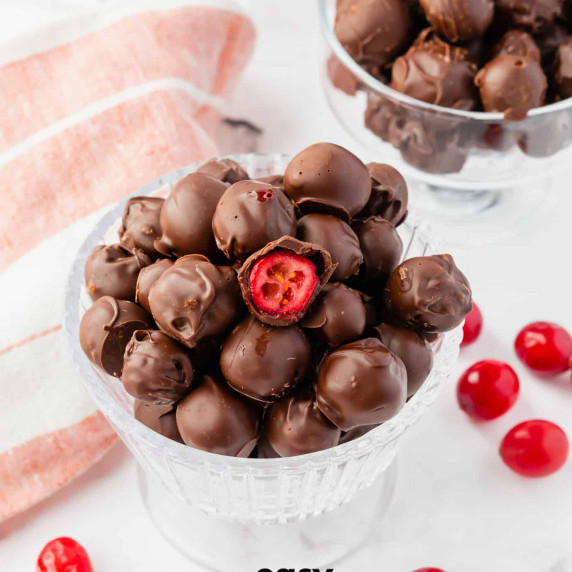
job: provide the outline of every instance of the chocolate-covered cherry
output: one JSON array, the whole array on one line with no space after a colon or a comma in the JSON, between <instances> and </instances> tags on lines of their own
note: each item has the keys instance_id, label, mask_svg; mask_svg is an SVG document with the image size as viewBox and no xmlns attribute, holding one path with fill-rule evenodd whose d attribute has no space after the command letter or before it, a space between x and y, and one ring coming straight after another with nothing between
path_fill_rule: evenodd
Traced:
<instances>
[{"instance_id":1,"label":"chocolate-covered cherry","mask_svg":"<svg viewBox=\"0 0 572 572\"><path fill-rule=\"evenodd\" d=\"M196 172L209 175L225 183L233 184L239 181L249 179L249 176L245 169L240 166L237 162L231 159L227 158L218 159L214 158L203 164Z\"/></svg>"},{"instance_id":2,"label":"chocolate-covered cherry","mask_svg":"<svg viewBox=\"0 0 572 572\"><path fill-rule=\"evenodd\" d=\"M466 317L463 327L463 338L460 346L465 346L471 344L477 340L481 332L483 324L483 320L482 313L477 305L473 300L473 305L472 309Z\"/></svg>"},{"instance_id":3,"label":"chocolate-covered cherry","mask_svg":"<svg viewBox=\"0 0 572 572\"><path fill-rule=\"evenodd\" d=\"M138 421L154 431L167 438L182 444L183 441L176 423L176 410L174 404L158 404L136 399L134 405L134 416Z\"/></svg>"},{"instance_id":4,"label":"chocolate-covered cherry","mask_svg":"<svg viewBox=\"0 0 572 572\"><path fill-rule=\"evenodd\" d=\"M518 356L525 365L536 372L548 375L556 375L570 369L572 357L572 338L566 330L557 324L539 321L525 326L519 333L515 341L515 349Z\"/></svg>"},{"instance_id":5,"label":"chocolate-covered cherry","mask_svg":"<svg viewBox=\"0 0 572 572\"><path fill-rule=\"evenodd\" d=\"M565 433L557 424L544 420L531 420L520 423L510 430L502 441L499 452L505 464L514 471L522 476L535 478L551 475L560 469L566 462L569 452L569 442Z\"/></svg>"},{"instance_id":6,"label":"chocolate-covered cherry","mask_svg":"<svg viewBox=\"0 0 572 572\"><path fill-rule=\"evenodd\" d=\"M73 539L68 537L60 537L48 542L42 550L38 558L37 565L37 572L92 572L93 568L89 557L83 546Z\"/></svg>"},{"instance_id":7,"label":"chocolate-covered cherry","mask_svg":"<svg viewBox=\"0 0 572 572\"><path fill-rule=\"evenodd\" d=\"M466 370L459 380L457 388L457 397L459 405L468 415L489 420L499 417L511 408L517 400L519 389L519 379L514 370L506 363L494 360L484 360L476 363Z\"/></svg>"}]
</instances>

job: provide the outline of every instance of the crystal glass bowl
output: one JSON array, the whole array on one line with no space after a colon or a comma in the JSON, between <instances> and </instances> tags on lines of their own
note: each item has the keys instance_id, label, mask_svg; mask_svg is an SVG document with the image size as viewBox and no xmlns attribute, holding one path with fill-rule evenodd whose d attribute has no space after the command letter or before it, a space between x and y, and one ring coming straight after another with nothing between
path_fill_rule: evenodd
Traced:
<instances>
[{"instance_id":1,"label":"crystal glass bowl","mask_svg":"<svg viewBox=\"0 0 572 572\"><path fill-rule=\"evenodd\" d=\"M362 146L370 159L392 164L407 177L416 208L432 221L438 222L446 237L450 238L448 226L452 226L461 242L481 242L511 232L533 213L537 219L541 207L550 205L551 185L556 174L572 161L572 98L531 110L524 121L505 121L502 114L452 109L423 102L396 91L361 68L342 47L334 32L336 0L319 0L322 30L326 45L323 75L323 83L327 99L336 117L345 128Z\"/></svg>"},{"instance_id":2,"label":"crystal glass bowl","mask_svg":"<svg viewBox=\"0 0 572 572\"><path fill-rule=\"evenodd\" d=\"M443 335L435 345L435 366L428 379L397 416L360 438L328 450L298 457L278 459L247 459L227 457L190 448L159 435L137 421L132 414L133 401L116 378L106 375L91 365L79 345L79 325L82 314L91 303L83 284L83 269L86 258L97 243L117 241L117 230L125 200L105 214L79 249L69 276L65 297L64 327L71 358L82 383L138 461L144 498L156 524L173 544L192 558L217 569L256 570L277 561L276 567L327 563L342 556L363 541L372 525L387 509L395 478L393 461L402 435L426 410L449 375L458 354L462 331L460 327ZM435 253L435 243L427 227L410 217L399 229L406 257ZM254 178L283 172L290 158L283 155L250 154L233 156ZM164 194L178 179L200 166L196 164L172 172L144 186L136 195ZM224 535L224 550L220 550L220 536Z\"/></svg>"}]
</instances>

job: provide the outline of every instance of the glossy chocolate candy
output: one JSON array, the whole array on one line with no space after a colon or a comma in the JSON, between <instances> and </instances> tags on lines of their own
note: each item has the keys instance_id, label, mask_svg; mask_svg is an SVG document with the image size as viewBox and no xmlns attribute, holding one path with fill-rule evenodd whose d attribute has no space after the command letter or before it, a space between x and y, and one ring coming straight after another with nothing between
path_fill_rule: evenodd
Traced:
<instances>
[{"instance_id":1,"label":"glossy chocolate candy","mask_svg":"<svg viewBox=\"0 0 572 572\"><path fill-rule=\"evenodd\" d=\"M160 214L164 199L156 197L134 197L128 200L125 208L119 233L119 237L122 243L131 249L136 248L144 252L149 256L153 258L158 258L159 254L155 248L154 241L161 236L160 219Z\"/></svg>"},{"instance_id":2,"label":"glossy chocolate candy","mask_svg":"<svg viewBox=\"0 0 572 572\"><path fill-rule=\"evenodd\" d=\"M152 286L166 270L170 268L174 263L174 261L170 259L161 259L146 267L141 269L138 276L136 285L135 302L142 306L146 310L151 313L148 299L150 290Z\"/></svg>"},{"instance_id":3,"label":"glossy chocolate candy","mask_svg":"<svg viewBox=\"0 0 572 572\"><path fill-rule=\"evenodd\" d=\"M197 173L209 175L221 181L229 184L233 184L240 181L249 179L249 176L246 170L241 167L236 161L226 158L220 159L212 159L207 162L197 169Z\"/></svg>"}]
</instances>

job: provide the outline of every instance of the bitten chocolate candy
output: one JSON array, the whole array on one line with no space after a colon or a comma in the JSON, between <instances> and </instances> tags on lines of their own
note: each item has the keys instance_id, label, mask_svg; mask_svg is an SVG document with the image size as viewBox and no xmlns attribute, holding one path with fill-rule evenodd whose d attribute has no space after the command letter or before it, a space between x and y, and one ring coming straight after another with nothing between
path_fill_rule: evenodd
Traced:
<instances>
[{"instance_id":1,"label":"bitten chocolate candy","mask_svg":"<svg viewBox=\"0 0 572 572\"><path fill-rule=\"evenodd\" d=\"M177 425L184 442L188 445L202 450L227 456L248 457L254 449L260 432L262 413L262 407L255 402L244 397L230 389L227 385L219 382L209 375L204 375L198 387L194 389L178 404L176 414Z\"/></svg>"},{"instance_id":2,"label":"bitten chocolate candy","mask_svg":"<svg viewBox=\"0 0 572 572\"><path fill-rule=\"evenodd\" d=\"M331 422L344 431L348 431L359 426L383 423L398 413L406 402L407 392L407 374L403 362L376 338L366 338L340 347L325 357L320 367L315 387L317 404L322 412Z\"/></svg>"},{"instance_id":3,"label":"bitten chocolate candy","mask_svg":"<svg viewBox=\"0 0 572 572\"><path fill-rule=\"evenodd\" d=\"M550 27L554 20L561 16L563 12L564 0L495 0L497 8L507 15L514 25L526 28L536 33Z\"/></svg>"},{"instance_id":4,"label":"bitten chocolate candy","mask_svg":"<svg viewBox=\"0 0 572 572\"><path fill-rule=\"evenodd\" d=\"M368 170L358 157L340 146L329 143L318 143L308 147L296 155L287 166L284 178L285 191L296 204L302 213L318 212L328 214L337 214L348 219L360 212L368 202L371 192L371 182Z\"/></svg>"},{"instance_id":5,"label":"bitten chocolate candy","mask_svg":"<svg viewBox=\"0 0 572 572\"><path fill-rule=\"evenodd\" d=\"M426 29L419 36L410 49L393 63L391 87L400 92L425 102L442 106L466 110L473 110L476 106L478 97L474 84L474 80L477 69L474 63L468 59L466 50L450 45L437 36L431 29Z\"/></svg>"},{"instance_id":6,"label":"bitten chocolate candy","mask_svg":"<svg viewBox=\"0 0 572 572\"><path fill-rule=\"evenodd\" d=\"M122 371L125 349L134 331L154 327L152 318L141 308L132 302L121 300L117 300L109 296L105 296L95 301L82 317L80 325L80 343L83 350L92 363L110 375L119 377Z\"/></svg>"},{"instance_id":7,"label":"bitten chocolate candy","mask_svg":"<svg viewBox=\"0 0 572 572\"><path fill-rule=\"evenodd\" d=\"M165 333L192 349L200 340L218 335L235 323L242 311L243 307L235 271L230 267L214 265L202 256L188 255L177 260L172 267L164 272L151 288L149 296L149 304L153 315L158 325Z\"/></svg>"},{"instance_id":8,"label":"bitten chocolate candy","mask_svg":"<svg viewBox=\"0 0 572 572\"><path fill-rule=\"evenodd\" d=\"M264 247L267 243L287 235L296 235L296 218L293 205L281 189L259 181L245 180L234 184L227 189L219 200L212 221L212 227L218 248L223 252L228 259L242 263L249 255Z\"/></svg>"},{"instance_id":9,"label":"bitten chocolate candy","mask_svg":"<svg viewBox=\"0 0 572 572\"><path fill-rule=\"evenodd\" d=\"M486 112L503 112L506 120L520 120L525 119L529 110L541 106L544 102L548 84L540 63L532 59L516 55L498 55L482 68L474 80L480 91L482 104Z\"/></svg>"},{"instance_id":10,"label":"bitten chocolate candy","mask_svg":"<svg viewBox=\"0 0 572 572\"><path fill-rule=\"evenodd\" d=\"M339 41L352 57L360 63L366 64L385 65L405 49L410 38L412 25L411 17L406 3L399 0L352 0L338 4L334 28Z\"/></svg>"},{"instance_id":11,"label":"bitten chocolate candy","mask_svg":"<svg viewBox=\"0 0 572 572\"><path fill-rule=\"evenodd\" d=\"M420 4L428 20L434 29L452 42L468 40L481 36L488 28L493 20L495 7L493 0L420 0Z\"/></svg>"},{"instance_id":12,"label":"bitten chocolate candy","mask_svg":"<svg viewBox=\"0 0 572 572\"><path fill-rule=\"evenodd\" d=\"M188 349L183 346L162 332L155 330L136 330L126 348L121 378L125 390L136 399L159 404L171 404L177 401L187 393L193 380L194 372Z\"/></svg>"},{"instance_id":13,"label":"bitten chocolate candy","mask_svg":"<svg viewBox=\"0 0 572 572\"><path fill-rule=\"evenodd\" d=\"M495 46L493 50L493 56L504 55L514 55L532 59L541 62L541 56L540 49L530 34L522 30L515 29L507 31Z\"/></svg>"},{"instance_id":14,"label":"bitten chocolate candy","mask_svg":"<svg viewBox=\"0 0 572 572\"><path fill-rule=\"evenodd\" d=\"M238 163L231 159L225 158L221 159L211 159L200 167L196 172L209 175L225 183L233 184L240 181L249 179L248 173Z\"/></svg>"},{"instance_id":15,"label":"bitten chocolate candy","mask_svg":"<svg viewBox=\"0 0 572 572\"><path fill-rule=\"evenodd\" d=\"M326 285L312 306L309 312L303 319L301 323L302 327L313 333L322 341L333 348L356 339L362 334L366 326L367 313L363 294L340 283L331 283Z\"/></svg>"},{"instance_id":16,"label":"bitten chocolate candy","mask_svg":"<svg viewBox=\"0 0 572 572\"><path fill-rule=\"evenodd\" d=\"M354 224L354 228L357 234L364 259L366 278L371 281L384 282L399 263L403 252L403 244L395 228L391 223L380 217L370 217Z\"/></svg>"},{"instance_id":17,"label":"bitten chocolate candy","mask_svg":"<svg viewBox=\"0 0 572 572\"><path fill-rule=\"evenodd\" d=\"M151 257L156 258L159 254L154 246L154 240L161 236L160 220L160 212L165 199L154 197L134 197L128 200L125 208L119 233L120 241L130 249L137 248L141 250Z\"/></svg>"},{"instance_id":18,"label":"bitten chocolate candy","mask_svg":"<svg viewBox=\"0 0 572 572\"><path fill-rule=\"evenodd\" d=\"M136 285L135 302L139 304L150 313L151 311L148 300L150 289L151 287L165 271L173 265L175 261L168 259L161 259L146 267L141 269L138 276Z\"/></svg>"},{"instance_id":19,"label":"bitten chocolate candy","mask_svg":"<svg viewBox=\"0 0 572 572\"><path fill-rule=\"evenodd\" d=\"M421 332L434 333L447 331L459 326L472 307L471 290L467 279L457 267L450 255L445 254L408 259L395 269L388 281L385 293L385 299L389 310L406 324Z\"/></svg>"},{"instance_id":20,"label":"bitten chocolate candy","mask_svg":"<svg viewBox=\"0 0 572 572\"><path fill-rule=\"evenodd\" d=\"M348 224L337 217L331 215L317 214L310 214L302 217L298 222L297 237L304 242L320 245L331 254L333 264L337 265L331 277L331 281L342 281L358 273L360 267L363 262L363 257L357 236Z\"/></svg>"},{"instance_id":21,"label":"bitten chocolate candy","mask_svg":"<svg viewBox=\"0 0 572 572\"><path fill-rule=\"evenodd\" d=\"M407 387L408 397L412 396L421 386L431 371L433 364L433 352L430 345L418 334L411 329L385 323L377 326L373 329L373 333L385 346L402 360L407 371Z\"/></svg>"},{"instance_id":22,"label":"bitten chocolate candy","mask_svg":"<svg viewBox=\"0 0 572 572\"><path fill-rule=\"evenodd\" d=\"M161 209L160 222L163 236L155 241L155 246L158 251L168 256L178 257L189 254L202 254L215 262L223 256L218 251L212 229L212 219L218 202L227 188L226 184L206 174L200 173L193 173L178 181Z\"/></svg>"},{"instance_id":23,"label":"bitten chocolate candy","mask_svg":"<svg viewBox=\"0 0 572 572\"><path fill-rule=\"evenodd\" d=\"M287 457L312 453L333 447L338 444L341 432L339 428L335 426L322 414L315 401L313 391L309 388L305 387L298 390L292 395L272 405L266 412L263 431L263 437L275 452L282 457Z\"/></svg>"},{"instance_id":24,"label":"bitten chocolate candy","mask_svg":"<svg viewBox=\"0 0 572 572\"><path fill-rule=\"evenodd\" d=\"M85 264L84 272L85 284L91 298L95 300L103 296L111 296L118 299L134 301L135 296L137 279L141 269L152 263L151 258L138 249L131 250L120 244L98 245L92 251Z\"/></svg>"},{"instance_id":25,"label":"bitten chocolate candy","mask_svg":"<svg viewBox=\"0 0 572 572\"><path fill-rule=\"evenodd\" d=\"M237 391L249 397L264 402L273 402L283 397L285 393L300 383L309 373L311 362L311 347L303 332L296 326L275 328L262 323L253 316L248 316L245 320L235 327L224 343L221 356L221 370L228 383Z\"/></svg>"},{"instance_id":26,"label":"bitten chocolate candy","mask_svg":"<svg viewBox=\"0 0 572 572\"><path fill-rule=\"evenodd\" d=\"M372 216L380 216L397 227L407 218L408 198L408 188L404 178L396 169L389 165L378 163L370 163L366 165L371 178L371 196L366 206L358 216L360 218L366 218Z\"/></svg>"},{"instance_id":27,"label":"bitten chocolate candy","mask_svg":"<svg viewBox=\"0 0 572 572\"><path fill-rule=\"evenodd\" d=\"M176 424L176 413L173 405L159 405L139 400L135 400L134 409L134 417L146 426L156 432L176 442L183 443L182 439Z\"/></svg>"},{"instance_id":28,"label":"bitten chocolate candy","mask_svg":"<svg viewBox=\"0 0 572 572\"><path fill-rule=\"evenodd\" d=\"M559 96L564 99L572 96L572 37L569 37L565 43L561 44L557 50L554 66L554 78Z\"/></svg>"}]
</instances>

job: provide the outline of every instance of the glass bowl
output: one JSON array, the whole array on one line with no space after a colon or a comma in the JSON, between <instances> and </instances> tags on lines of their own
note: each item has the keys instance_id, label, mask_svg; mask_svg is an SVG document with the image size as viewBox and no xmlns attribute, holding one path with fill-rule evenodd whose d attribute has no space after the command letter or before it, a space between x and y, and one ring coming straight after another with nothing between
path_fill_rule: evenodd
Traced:
<instances>
[{"instance_id":1,"label":"glass bowl","mask_svg":"<svg viewBox=\"0 0 572 572\"><path fill-rule=\"evenodd\" d=\"M337 119L358 142L371 159L392 164L407 177L416 209L430 220L438 223L446 238L460 243L473 242L481 243L511 232L529 218L537 220L543 207L549 208L553 203L552 189L556 175L572 161L572 98L531 110L524 121L505 121L502 114L452 109L423 102L398 92L369 74L352 59L339 42L334 31L336 0L319 0L321 25L326 44L323 72L323 81L326 97ZM482 232L486 223L487 233Z\"/></svg>"},{"instance_id":2,"label":"glass bowl","mask_svg":"<svg viewBox=\"0 0 572 572\"><path fill-rule=\"evenodd\" d=\"M322 452L284 459L241 459L213 454L182 445L153 432L132 417L133 401L118 380L97 370L82 352L79 342L79 325L81 317L91 302L83 283L83 269L86 258L97 243L114 241L126 199L110 209L96 225L77 253L66 287L64 328L70 355L81 381L138 462L143 497L155 523L170 542L191 558L216 569L250 570L324 564L341 558L366 538L373 525L387 510L396 476L394 461L401 437L432 403L440 386L445 382L458 355L462 328L443 334L435 345L435 364L430 376L397 416L358 439ZM410 217L399 229L404 245L404 257L436 253L436 244L427 226ZM255 178L284 171L290 157L274 154L231 155ZM168 174L138 189L137 195L165 194L176 181L199 166L195 164Z\"/></svg>"}]
</instances>

